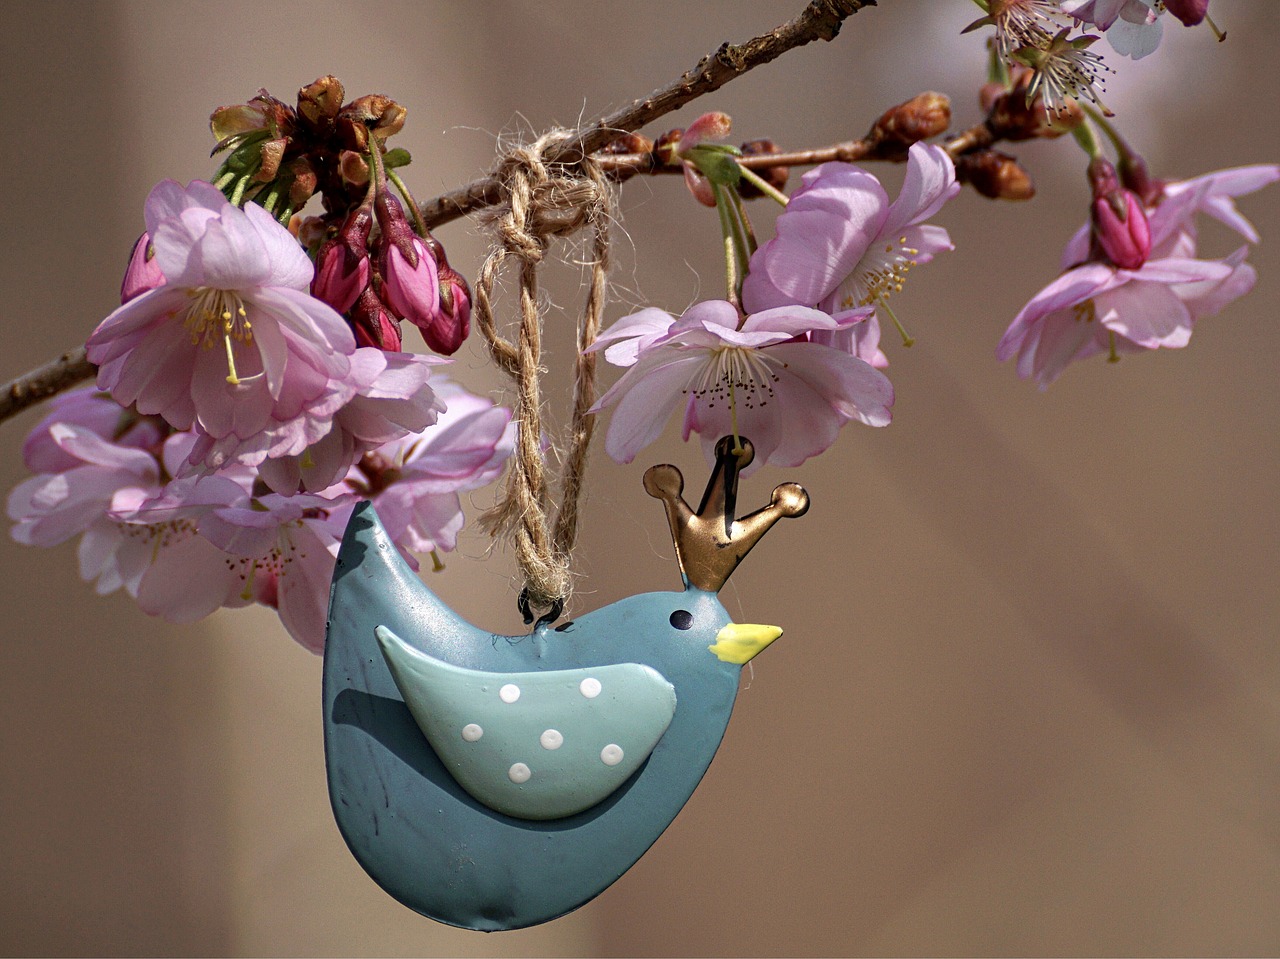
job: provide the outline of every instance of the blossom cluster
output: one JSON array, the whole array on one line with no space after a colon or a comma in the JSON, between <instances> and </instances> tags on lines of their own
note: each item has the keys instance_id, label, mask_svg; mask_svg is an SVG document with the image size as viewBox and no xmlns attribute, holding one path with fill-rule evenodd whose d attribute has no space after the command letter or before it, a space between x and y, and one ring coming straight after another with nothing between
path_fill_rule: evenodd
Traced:
<instances>
[{"instance_id":1,"label":"blossom cluster","mask_svg":"<svg viewBox=\"0 0 1280 959\"><path fill-rule=\"evenodd\" d=\"M220 607L260 603L276 609L293 638L315 652L323 646L328 587L346 518L360 497L375 501L394 540L406 553L452 550L464 517L458 495L493 480L515 444L510 413L434 374L442 358L359 345L347 317L310 292L317 274L297 238L256 202L237 207L212 184L164 181L153 190L145 205L146 232L136 246L122 288L122 304L88 337L87 354L99 366L97 388L63 395L26 441L23 458L34 476L13 490L7 506L17 541L47 547L79 537L80 572L104 594L123 587L147 613L175 622L193 622ZM387 270L428 272L436 284L435 261L423 246L413 267L406 262ZM407 279L392 300L415 286Z\"/></svg>"}]
</instances>

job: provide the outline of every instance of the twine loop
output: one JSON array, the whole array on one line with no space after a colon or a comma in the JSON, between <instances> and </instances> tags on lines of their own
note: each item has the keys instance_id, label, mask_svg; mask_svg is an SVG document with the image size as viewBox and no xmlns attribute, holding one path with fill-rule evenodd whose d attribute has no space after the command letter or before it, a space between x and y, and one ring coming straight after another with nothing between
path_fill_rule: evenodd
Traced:
<instances>
[{"instance_id":1,"label":"twine loop","mask_svg":"<svg viewBox=\"0 0 1280 959\"><path fill-rule=\"evenodd\" d=\"M588 155L550 161L572 134L559 129L542 135L531 145L513 148L502 158L495 172L502 198L485 219L492 236L492 247L477 279L474 316L495 363L513 379L516 393L517 446L497 503L480 518L489 533L511 540L524 581L520 604L527 623L532 621L531 607L549 610L538 622L557 619L572 592L571 555L578 529L578 510L595 416L587 412L595 400L595 355L585 353L600 331L609 265L609 225L614 200L602 170ZM582 315L578 318L573 411L562 454L552 443L545 452L540 390L542 315L538 294L538 271L553 238L570 236L582 229L591 230L591 277ZM498 333L493 308L493 288L509 257L519 265L519 329L515 343ZM546 455L551 450L562 458L558 507L553 507Z\"/></svg>"}]
</instances>

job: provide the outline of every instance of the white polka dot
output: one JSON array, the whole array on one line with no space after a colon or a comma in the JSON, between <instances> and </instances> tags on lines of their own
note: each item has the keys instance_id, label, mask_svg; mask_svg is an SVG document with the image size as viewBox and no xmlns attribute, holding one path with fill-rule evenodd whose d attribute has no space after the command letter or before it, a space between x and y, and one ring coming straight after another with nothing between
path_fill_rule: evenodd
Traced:
<instances>
[{"instance_id":1,"label":"white polka dot","mask_svg":"<svg viewBox=\"0 0 1280 959\"><path fill-rule=\"evenodd\" d=\"M600 756L603 763L609 766L615 766L621 762L624 754L622 748L616 744L609 744L602 749Z\"/></svg>"},{"instance_id":2,"label":"white polka dot","mask_svg":"<svg viewBox=\"0 0 1280 959\"><path fill-rule=\"evenodd\" d=\"M543 747L548 750L554 750L560 748L564 741L564 737L558 730L552 729L547 729L540 735L540 742Z\"/></svg>"},{"instance_id":3,"label":"white polka dot","mask_svg":"<svg viewBox=\"0 0 1280 959\"><path fill-rule=\"evenodd\" d=\"M484 732L480 725L472 723L463 727L461 735L463 739L468 742L473 742L477 741L482 737Z\"/></svg>"},{"instance_id":4,"label":"white polka dot","mask_svg":"<svg viewBox=\"0 0 1280 959\"><path fill-rule=\"evenodd\" d=\"M506 703L514 703L520 698L521 692L520 688L514 684L505 684L499 691L499 696L502 701Z\"/></svg>"},{"instance_id":5,"label":"white polka dot","mask_svg":"<svg viewBox=\"0 0 1280 959\"><path fill-rule=\"evenodd\" d=\"M600 681L592 677L588 677L580 683L580 691L583 696L589 699L593 699L599 695L602 689Z\"/></svg>"},{"instance_id":6,"label":"white polka dot","mask_svg":"<svg viewBox=\"0 0 1280 959\"><path fill-rule=\"evenodd\" d=\"M522 784L528 781L531 777L531 770L526 764L517 762L511 766L508 772L508 777L513 783Z\"/></svg>"}]
</instances>

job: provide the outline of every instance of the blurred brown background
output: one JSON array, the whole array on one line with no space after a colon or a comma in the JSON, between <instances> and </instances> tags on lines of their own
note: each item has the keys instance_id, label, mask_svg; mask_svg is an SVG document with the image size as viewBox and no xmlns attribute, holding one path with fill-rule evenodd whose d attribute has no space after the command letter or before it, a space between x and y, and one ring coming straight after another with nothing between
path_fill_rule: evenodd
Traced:
<instances>
[{"instance_id":1,"label":"blurred brown background","mask_svg":"<svg viewBox=\"0 0 1280 959\"><path fill-rule=\"evenodd\" d=\"M122 594L99 600L77 577L73 547L41 551L0 542L6 626L0 650L0 952L55 954L1273 954L1280 950L1280 712L1276 356L1280 354L1280 188L1243 201L1267 239L1251 256L1261 276L1255 294L1200 326L1189 349L1074 367L1045 394L993 360L994 343L1019 306L1055 274L1060 248L1085 212L1083 161L1068 143L1019 148L1042 192L1031 205L997 205L965 193L941 214L959 249L914 273L897 309L921 342L906 352L887 337L898 401L891 429L848 428L831 452L797 470L762 471L741 493L752 508L782 479L803 481L815 501L809 516L774 530L721 596L736 619L785 625L788 635L753 665L720 756L685 811L641 863L591 905L547 927L488 937L438 926L397 905L365 877L344 847L327 809L319 711L320 661L293 645L268 611L228 612L190 629L149 620ZM0 4L0 77L12 111L1 145L5 379L80 341L110 307L152 183L209 176L207 113L265 87L285 98L322 73L339 74L350 93L387 92L409 106L410 183L428 197L487 169L498 139L594 116L669 81L722 41L761 33L799 10L802 0L673 4L557 2L145 3ZM857 136L884 107L930 87L954 95L957 127L976 121L981 40L956 34L976 13L972 4L887 0L852 19L836 42L796 51L648 132L685 123L704 108L732 113L741 138L769 135L791 147ZM1112 60L1111 103L1157 172L1174 177L1280 157L1274 0L1219 0L1212 7L1231 40L1177 28L1151 61ZM639 486L643 465L675 461L700 490L705 467L674 431L628 468L594 457L581 548L578 612L678 581L661 511ZM719 291L716 222L671 178L625 186L611 321L642 302L676 311ZM472 536L432 585L474 622L516 631L511 562ZM580 267L551 269L552 368L563 386ZM472 227L458 223L440 232L455 266L473 274L484 250ZM22 478L17 449L36 412L5 426L4 488ZM453 368L475 390L496 385L477 346ZM1223 231L1205 231L1208 255L1233 248Z\"/></svg>"}]
</instances>

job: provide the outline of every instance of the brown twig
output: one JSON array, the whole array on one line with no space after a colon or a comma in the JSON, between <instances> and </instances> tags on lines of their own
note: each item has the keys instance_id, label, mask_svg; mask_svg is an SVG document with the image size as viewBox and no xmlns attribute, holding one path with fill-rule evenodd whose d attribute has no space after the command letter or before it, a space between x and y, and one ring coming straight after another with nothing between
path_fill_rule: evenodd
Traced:
<instances>
[{"instance_id":1,"label":"brown twig","mask_svg":"<svg viewBox=\"0 0 1280 959\"><path fill-rule=\"evenodd\" d=\"M713 91L754 68L771 61L791 49L819 40L835 39L844 20L866 7L877 5L875 0L812 0L798 16L774 30L740 44L725 43L676 80L621 109L579 128L545 159L549 163L572 163L596 152L621 133L633 131ZM8 383L0 400L0 423L43 399L92 377L97 369L88 362L81 347ZM499 181L490 175L428 202L421 207L427 226L436 227L500 200Z\"/></svg>"},{"instance_id":2,"label":"brown twig","mask_svg":"<svg viewBox=\"0 0 1280 959\"><path fill-rule=\"evenodd\" d=\"M4 386L0 399L0 422L44 399L57 394L95 375L96 367L87 360L84 347L78 347L14 380Z\"/></svg>"},{"instance_id":3,"label":"brown twig","mask_svg":"<svg viewBox=\"0 0 1280 959\"><path fill-rule=\"evenodd\" d=\"M668 85L625 107L578 129L546 162L570 162L596 152L620 134L634 131L706 94L710 93L753 68L769 62L791 49L818 40L833 40L838 33L844 20L866 7L877 5L875 0L812 0L799 16L774 30L738 45L725 43L714 53L703 57L696 66ZM434 227L496 202L499 194L499 183L492 177L486 177L433 200L423 206L424 219Z\"/></svg>"}]
</instances>

